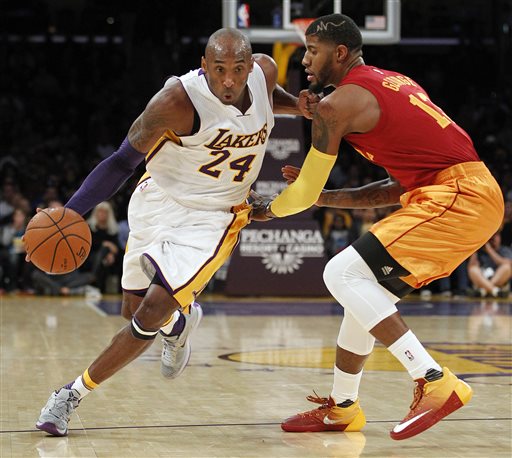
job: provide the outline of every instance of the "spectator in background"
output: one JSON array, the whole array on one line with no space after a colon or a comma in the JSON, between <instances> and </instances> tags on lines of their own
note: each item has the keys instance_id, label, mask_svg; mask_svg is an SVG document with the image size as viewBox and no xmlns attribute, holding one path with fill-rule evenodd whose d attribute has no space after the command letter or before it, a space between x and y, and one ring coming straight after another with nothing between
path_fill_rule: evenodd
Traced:
<instances>
[{"instance_id":1,"label":"spectator in background","mask_svg":"<svg viewBox=\"0 0 512 458\"><path fill-rule=\"evenodd\" d=\"M512 249L501 244L501 233L497 232L491 238L479 251L475 253L469 258L468 267L468 273L475 289L481 297L507 297L510 289L510 281L512 274Z\"/></svg>"},{"instance_id":2,"label":"spectator in background","mask_svg":"<svg viewBox=\"0 0 512 458\"><path fill-rule=\"evenodd\" d=\"M118 243L119 247L120 247L124 250L127 244L129 234L130 230L129 226L128 221L127 219L122 219L124 220L119 221Z\"/></svg>"},{"instance_id":3,"label":"spectator in background","mask_svg":"<svg viewBox=\"0 0 512 458\"><path fill-rule=\"evenodd\" d=\"M367 208L365 209L356 209L352 210L353 214L353 220L351 242L355 241L357 239L362 235L366 233L373 224L379 220L376 208Z\"/></svg>"},{"instance_id":4,"label":"spectator in background","mask_svg":"<svg viewBox=\"0 0 512 458\"><path fill-rule=\"evenodd\" d=\"M90 272L81 269L69 273L58 275L50 275L38 269L34 269L31 275L33 285L36 293L42 295L59 296L82 295L86 295L90 289L90 285L94 280L94 275Z\"/></svg>"},{"instance_id":5,"label":"spectator in background","mask_svg":"<svg viewBox=\"0 0 512 458\"><path fill-rule=\"evenodd\" d=\"M459 265L452 273L449 277L443 277L431 283L437 287L439 293L444 297L450 297L453 295L466 295L470 289L469 287L468 266L467 260ZM429 299L431 296L431 290L422 288L420 292L421 298Z\"/></svg>"},{"instance_id":6,"label":"spectator in background","mask_svg":"<svg viewBox=\"0 0 512 458\"><path fill-rule=\"evenodd\" d=\"M508 200L505 204L505 211L504 222L501 233L502 237L502 243L504 246L512 248L512 200Z\"/></svg>"},{"instance_id":7,"label":"spectator in background","mask_svg":"<svg viewBox=\"0 0 512 458\"><path fill-rule=\"evenodd\" d=\"M13 213L11 223L3 227L1 235L0 267L2 274L2 283L1 288L9 292L14 292L19 289L30 290L30 285L27 274L29 268L28 264L24 262L25 254L22 239L28 220L28 215L22 208L16 208Z\"/></svg>"},{"instance_id":8,"label":"spectator in background","mask_svg":"<svg viewBox=\"0 0 512 458\"><path fill-rule=\"evenodd\" d=\"M13 181L7 178L3 183L2 188L0 199L0 227L3 226L11 221L11 217L14 211L14 201L16 197L16 187Z\"/></svg>"},{"instance_id":9,"label":"spectator in background","mask_svg":"<svg viewBox=\"0 0 512 458\"><path fill-rule=\"evenodd\" d=\"M122 258L118 238L119 227L114 214L113 208L109 202L102 202L94 208L90 217L87 221L91 229L92 237L92 245L89 257L91 269L95 276L95 283L102 293L106 293L106 286L107 278L111 275L119 275L121 271L121 262Z\"/></svg>"},{"instance_id":10,"label":"spectator in background","mask_svg":"<svg viewBox=\"0 0 512 458\"><path fill-rule=\"evenodd\" d=\"M53 184L49 184L45 189L41 197L39 202L37 202L36 207L39 208L50 208L56 206L57 203L62 202L59 195L59 191L57 186ZM62 204L58 205L62 207Z\"/></svg>"},{"instance_id":11,"label":"spectator in background","mask_svg":"<svg viewBox=\"0 0 512 458\"><path fill-rule=\"evenodd\" d=\"M352 224L352 218L349 211L340 209L332 209L328 208L325 212L323 221L322 232L325 242L326 253L329 259L331 258L348 246L352 243L350 231Z\"/></svg>"}]
</instances>

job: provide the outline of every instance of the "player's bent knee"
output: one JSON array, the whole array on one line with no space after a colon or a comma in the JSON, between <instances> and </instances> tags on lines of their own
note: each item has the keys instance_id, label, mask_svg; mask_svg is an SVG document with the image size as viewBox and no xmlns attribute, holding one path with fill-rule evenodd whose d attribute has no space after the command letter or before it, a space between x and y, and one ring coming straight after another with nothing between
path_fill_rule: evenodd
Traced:
<instances>
[{"instance_id":1,"label":"player's bent knee","mask_svg":"<svg viewBox=\"0 0 512 458\"><path fill-rule=\"evenodd\" d=\"M366 262L356 250L351 245L344 250L332 258L325 266L323 277L326 284L329 288L329 285L342 283L346 284L363 279L370 280L377 283L377 279Z\"/></svg>"},{"instance_id":2,"label":"player's bent knee","mask_svg":"<svg viewBox=\"0 0 512 458\"><path fill-rule=\"evenodd\" d=\"M159 331L158 328L156 331L151 329L146 329L139 321L134 315L131 321L131 330L133 337L142 340L154 340Z\"/></svg>"},{"instance_id":3,"label":"player's bent knee","mask_svg":"<svg viewBox=\"0 0 512 458\"><path fill-rule=\"evenodd\" d=\"M130 322L135 314L135 313L143 299L144 298L131 293L123 292L122 304L121 313L122 316Z\"/></svg>"},{"instance_id":4,"label":"player's bent knee","mask_svg":"<svg viewBox=\"0 0 512 458\"><path fill-rule=\"evenodd\" d=\"M146 294L140 305L136 311L134 316L144 329L153 330L158 330L171 316L179 307L178 303L163 287L152 285Z\"/></svg>"},{"instance_id":5,"label":"player's bent knee","mask_svg":"<svg viewBox=\"0 0 512 458\"><path fill-rule=\"evenodd\" d=\"M346 282L353 276L349 269L349 261L345 255L344 257L343 252L329 260L324 269L323 276L324 281L326 285L330 290L333 285L339 285Z\"/></svg>"}]
</instances>

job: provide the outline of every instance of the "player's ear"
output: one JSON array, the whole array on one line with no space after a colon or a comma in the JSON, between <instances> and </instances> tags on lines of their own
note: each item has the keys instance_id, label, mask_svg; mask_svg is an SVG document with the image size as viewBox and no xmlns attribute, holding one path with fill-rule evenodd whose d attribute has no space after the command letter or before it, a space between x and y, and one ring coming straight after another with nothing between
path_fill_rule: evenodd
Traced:
<instances>
[{"instance_id":1,"label":"player's ear","mask_svg":"<svg viewBox=\"0 0 512 458\"><path fill-rule=\"evenodd\" d=\"M204 72L207 73L207 69L206 60L204 56L202 56L201 59L201 67Z\"/></svg>"},{"instance_id":2,"label":"player's ear","mask_svg":"<svg viewBox=\"0 0 512 458\"><path fill-rule=\"evenodd\" d=\"M339 45L337 46L336 47L336 58L337 62L341 62L345 60L347 57L349 53L349 52L348 48L344 45Z\"/></svg>"},{"instance_id":3,"label":"player's ear","mask_svg":"<svg viewBox=\"0 0 512 458\"><path fill-rule=\"evenodd\" d=\"M252 72L254 67L254 63L255 61L254 56L251 56L250 62L249 65L249 72Z\"/></svg>"}]
</instances>

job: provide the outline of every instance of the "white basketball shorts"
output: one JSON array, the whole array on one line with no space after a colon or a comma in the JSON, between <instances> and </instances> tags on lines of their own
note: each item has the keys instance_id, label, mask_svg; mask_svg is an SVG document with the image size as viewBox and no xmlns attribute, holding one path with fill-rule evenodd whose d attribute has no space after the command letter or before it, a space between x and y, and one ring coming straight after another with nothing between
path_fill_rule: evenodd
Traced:
<instances>
[{"instance_id":1,"label":"white basketball shorts","mask_svg":"<svg viewBox=\"0 0 512 458\"><path fill-rule=\"evenodd\" d=\"M234 207L231 212L198 210L182 206L156 185L152 178L140 182L132 195L128 209L128 219L130 230L123 265L122 287L124 291L135 293L143 293L149 286L155 274L158 273L165 286L182 307L188 306L204 288L214 274L231 254L238 243L240 230L248 224L250 207L245 204Z\"/></svg>"}]
</instances>

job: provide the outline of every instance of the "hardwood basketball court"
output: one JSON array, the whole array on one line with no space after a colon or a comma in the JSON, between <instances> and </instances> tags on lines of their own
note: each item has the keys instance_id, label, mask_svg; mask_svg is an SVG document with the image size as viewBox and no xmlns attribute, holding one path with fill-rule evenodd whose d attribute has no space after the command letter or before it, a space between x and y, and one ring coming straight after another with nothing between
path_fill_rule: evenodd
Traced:
<instances>
[{"instance_id":1,"label":"hardwood basketball court","mask_svg":"<svg viewBox=\"0 0 512 458\"><path fill-rule=\"evenodd\" d=\"M90 363L125 323L119 315L120 298L113 296L94 303L81 298L0 297L1 367L0 457L11 457L433 457L511 457L512 302L462 299L421 301L415 297L407 298L398 306L410 326L441 364L445 364L472 385L475 394L470 404L419 436L399 443L390 439L388 432L405 414L412 399L413 384L401 367L383 347L377 347L367 364L361 388L361 400L368 422L362 433L286 433L280 430L280 421L288 416L316 406L304 398L314 390L325 397L331 390L335 343L341 318L341 308L329 299L229 298L205 295L201 297L205 316L193 339L193 351L190 365L177 380L166 380L159 373L160 341L155 342L149 351L85 398L72 417L69 436L65 438L50 437L34 428L35 422L51 391L76 378Z\"/></svg>"}]
</instances>

